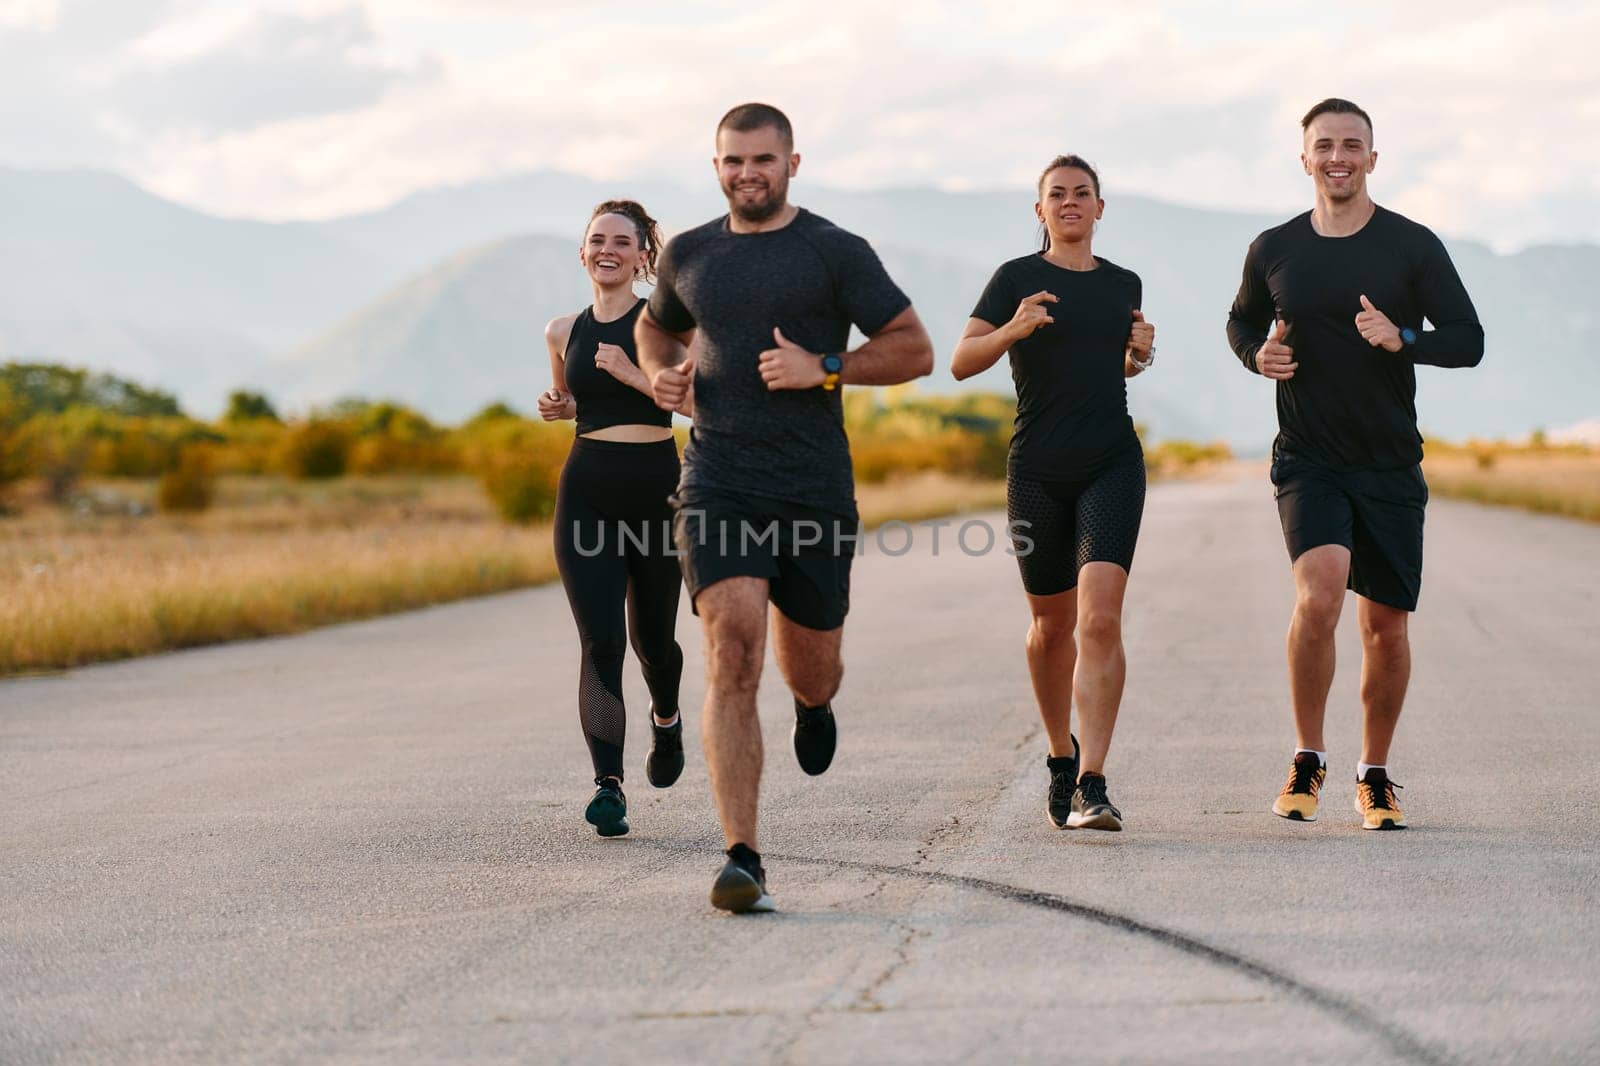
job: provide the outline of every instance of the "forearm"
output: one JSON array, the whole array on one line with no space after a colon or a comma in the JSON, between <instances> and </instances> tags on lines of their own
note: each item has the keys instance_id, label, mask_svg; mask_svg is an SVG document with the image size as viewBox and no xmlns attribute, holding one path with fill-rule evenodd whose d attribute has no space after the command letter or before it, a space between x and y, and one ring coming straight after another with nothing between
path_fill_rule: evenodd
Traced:
<instances>
[{"instance_id":1,"label":"forearm","mask_svg":"<svg viewBox=\"0 0 1600 1066\"><path fill-rule=\"evenodd\" d=\"M1257 354L1267 338L1266 329L1230 313L1227 329L1228 340L1233 351L1244 367L1252 373L1260 373L1256 359Z\"/></svg>"},{"instance_id":2,"label":"forearm","mask_svg":"<svg viewBox=\"0 0 1600 1066\"><path fill-rule=\"evenodd\" d=\"M998 328L989 333L961 338L952 356L951 371L956 380L964 380L991 368L1009 350L1013 342L1010 332L1004 328Z\"/></svg>"},{"instance_id":3,"label":"forearm","mask_svg":"<svg viewBox=\"0 0 1600 1066\"><path fill-rule=\"evenodd\" d=\"M630 364L631 372L621 379L625 385L653 399L653 390L650 377L641 367Z\"/></svg>"},{"instance_id":4,"label":"forearm","mask_svg":"<svg viewBox=\"0 0 1600 1066\"><path fill-rule=\"evenodd\" d=\"M1412 347L1411 356L1414 363L1445 368L1466 368L1478 366L1484 354L1485 335L1481 324L1474 322L1446 323L1436 329L1419 332L1417 340Z\"/></svg>"},{"instance_id":5,"label":"forearm","mask_svg":"<svg viewBox=\"0 0 1600 1066\"><path fill-rule=\"evenodd\" d=\"M931 341L921 322L913 317L910 321L881 331L860 347L845 354L841 376L843 383L858 385L891 385L898 384L929 374L933 367L933 353Z\"/></svg>"},{"instance_id":6,"label":"forearm","mask_svg":"<svg viewBox=\"0 0 1600 1066\"><path fill-rule=\"evenodd\" d=\"M682 364L687 357L688 348L686 343L676 335L667 332L651 320L647 311L639 319L635 332L635 341L640 369L644 379L643 392L650 393L649 383L663 370L674 368Z\"/></svg>"}]
</instances>

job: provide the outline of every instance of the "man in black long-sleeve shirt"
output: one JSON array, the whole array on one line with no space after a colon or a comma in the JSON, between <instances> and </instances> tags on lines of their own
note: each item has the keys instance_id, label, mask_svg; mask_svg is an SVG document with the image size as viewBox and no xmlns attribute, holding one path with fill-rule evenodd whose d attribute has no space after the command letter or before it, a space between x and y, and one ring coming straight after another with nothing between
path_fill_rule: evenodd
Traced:
<instances>
[{"instance_id":1,"label":"man in black long-sleeve shirt","mask_svg":"<svg viewBox=\"0 0 1600 1066\"><path fill-rule=\"evenodd\" d=\"M1305 115L1303 165L1316 186L1315 208L1261 234L1250 247L1227 327L1230 344L1246 368L1276 381L1279 424L1271 475L1298 591L1288 637L1289 675L1298 746L1274 813L1293 820L1314 821L1327 763L1322 724L1334 671L1334 634L1347 587L1357 593L1362 643L1363 753L1357 767L1357 807L1368 830L1405 827L1387 772L1387 757L1410 677L1407 621L1420 593L1426 485L1420 467L1422 452L1415 411L1415 365L1474 367L1482 358L1485 334L1442 242L1426 228L1372 202L1364 180L1377 164L1369 115L1348 101L1329 98Z\"/></svg>"}]
</instances>

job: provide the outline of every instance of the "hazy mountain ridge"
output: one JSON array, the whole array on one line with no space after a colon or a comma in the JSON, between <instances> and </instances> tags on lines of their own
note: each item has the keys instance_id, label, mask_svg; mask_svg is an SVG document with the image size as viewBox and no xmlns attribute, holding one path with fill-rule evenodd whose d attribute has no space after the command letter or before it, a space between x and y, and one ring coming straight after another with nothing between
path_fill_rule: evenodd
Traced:
<instances>
[{"instance_id":1,"label":"hazy mountain ridge","mask_svg":"<svg viewBox=\"0 0 1600 1066\"><path fill-rule=\"evenodd\" d=\"M108 174L0 171L0 354L104 367L174 389L196 410L215 409L226 386L262 385L294 407L356 393L401 399L448 420L500 397L525 407L548 380L541 325L589 299L575 251L593 203L616 195L635 195L672 231L718 215L723 206L712 181L695 192L658 182L598 182L562 174L532 174L415 194L384 210L331 221L276 224L213 218L157 198ZM1271 384L1243 371L1226 347L1223 325L1247 243L1279 217L1196 209L1120 194L1112 186L1096 244L1098 253L1142 274L1147 316L1158 325L1158 369L1129 386L1134 415L1165 436L1222 437L1245 447L1262 448L1273 430ZM1538 426L1557 428L1600 415L1600 324L1588 297L1600 282L1600 246L1537 247L1504 257L1473 241L1447 241L1489 332L1484 366L1472 371L1419 370L1419 410L1424 430L1449 436L1518 435ZM923 388L956 389L943 368L979 291L996 265L1037 246L1028 192L843 191L795 181L795 201L870 238L931 327L942 368ZM981 387L1009 388L1004 362L977 381Z\"/></svg>"}]
</instances>

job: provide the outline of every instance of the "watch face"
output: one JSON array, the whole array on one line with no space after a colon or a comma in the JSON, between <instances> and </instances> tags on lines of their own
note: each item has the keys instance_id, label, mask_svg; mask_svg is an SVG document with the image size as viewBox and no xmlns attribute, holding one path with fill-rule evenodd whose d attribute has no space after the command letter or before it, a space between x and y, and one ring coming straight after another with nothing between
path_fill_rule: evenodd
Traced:
<instances>
[{"instance_id":1,"label":"watch face","mask_svg":"<svg viewBox=\"0 0 1600 1066\"><path fill-rule=\"evenodd\" d=\"M822 361L822 366L826 373L839 373L842 369L842 358L836 354L828 354L823 356Z\"/></svg>"},{"instance_id":2,"label":"watch face","mask_svg":"<svg viewBox=\"0 0 1600 1066\"><path fill-rule=\"evenodd\" d=\"M1408 327L1400 330L1400 337L1404 345L1410 345L1415 343L1417 339L1417 335L1415 331Z\"/></svg>"}]
</instances>

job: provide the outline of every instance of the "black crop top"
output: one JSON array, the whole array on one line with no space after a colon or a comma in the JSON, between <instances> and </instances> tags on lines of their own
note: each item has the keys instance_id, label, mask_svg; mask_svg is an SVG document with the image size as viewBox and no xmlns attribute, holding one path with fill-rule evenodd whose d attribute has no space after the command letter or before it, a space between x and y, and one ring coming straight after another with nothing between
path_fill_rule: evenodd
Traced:
<instances>
[{"instance_id":1,"label":"black crop top","mask_svg":"<svg viewBox=\"0 0 1600 1066\"><path fill-rule=\"evenodd\" d=\"M599 322L594 318L592 305L581 311L574 322L564 354L564 376L568 391L574 396L577 406L577 433L581 434L618 425L635 424L671 426L672 413L658 407L651 397L623 383L594 363L598 345L606 342L621 348L636 366L638 362L634 339L634 327L645 300L640 298L625 315L611 322Z\"/></svg>"}]
</instances>

